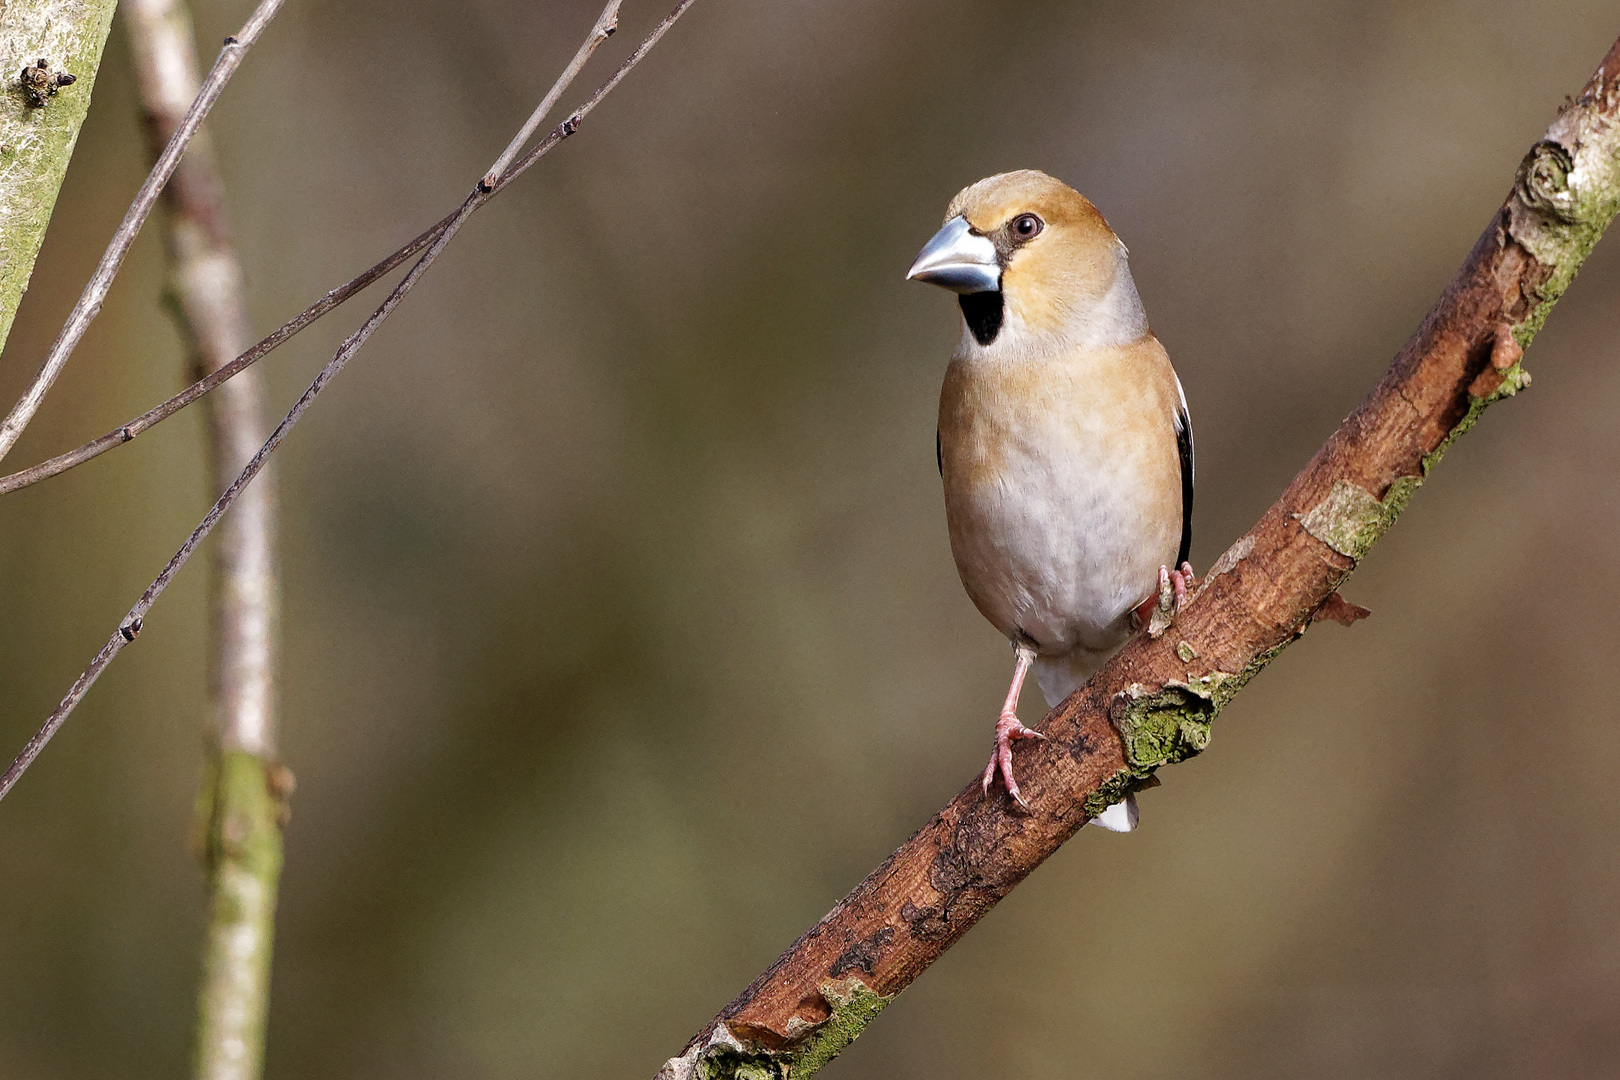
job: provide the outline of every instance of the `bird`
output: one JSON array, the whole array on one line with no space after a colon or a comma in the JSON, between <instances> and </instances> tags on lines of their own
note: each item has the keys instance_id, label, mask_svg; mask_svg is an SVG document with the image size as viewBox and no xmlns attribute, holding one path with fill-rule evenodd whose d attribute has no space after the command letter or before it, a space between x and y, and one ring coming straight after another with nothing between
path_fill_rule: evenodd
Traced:
<instances>
[{"instance_id":1,"label":"bird","mask_svg":"<svg viewBox=\"0 0 1620 1080\"><path fill-rule=\"evenodd\" d=\"M1045 737L1018 721L1016 710L1024 679L1031 672L1052 708L1085 682L1160 607L1174 617L1194 580L1189 557L1194 470L1193 439L1186 399L1166 351L1151 330L1130 271L1127 249L1092 202L1071 187L1038 169L993 174L963 189L948 205L943 226L922 249L906 276L957 293L961 334L943 377L935 443L950 546L963 586L977 608L1009 641L1015 653L1013 677L996 725L994 749L981 781L986 798L998 773L1014 803L1029 810L1014 775L1012 744ZM1132 794L1090 822L1121 833L1134 829L1139 812Z\"/></svg>"}]
</instances>

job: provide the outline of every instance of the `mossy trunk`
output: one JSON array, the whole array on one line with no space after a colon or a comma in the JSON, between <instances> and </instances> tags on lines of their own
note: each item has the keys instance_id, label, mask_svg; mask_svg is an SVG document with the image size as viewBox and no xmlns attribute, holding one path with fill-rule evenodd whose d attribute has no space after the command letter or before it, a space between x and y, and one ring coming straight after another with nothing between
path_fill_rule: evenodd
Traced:
<instances>
[{"instance_id":1,"label":"mossy trunk","mask_svg":"<svg viewBox=\"0 0 1620 1080\"><path fill-rule=\"evenodd\" d=\"M202 795L203 855L209 878L210 905L193 1075L200 1080L255 1080L262 1071L275 907L283 855L281 831L288 775L252 753L225 750L213 758Z\"/></svg>"},{"instance_id":2,"label":"mossy trunk","mask_svg":"<svg viewBox=\"0 0 1620 1080\"><path fill-rule=\"evenodd\" d=\"M0 4L0 78L5 90L0 96L0 349L4 346L27 285L88 107L115 6L114 0L7 0Z\"/></svg>"}]
</instances>

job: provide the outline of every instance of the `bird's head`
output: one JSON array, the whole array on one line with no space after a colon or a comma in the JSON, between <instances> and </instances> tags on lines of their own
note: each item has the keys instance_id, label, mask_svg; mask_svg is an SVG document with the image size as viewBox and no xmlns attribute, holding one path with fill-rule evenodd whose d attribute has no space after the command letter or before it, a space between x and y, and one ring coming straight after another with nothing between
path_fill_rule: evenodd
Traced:
<instances>
[{"instance_id":1,"label":"bird's head","mask_svg":"<svg viewBox=\"0 0 1620 1080\"><path fill-rule=\"evenodd\" d=\"M1035 169L993 175L964 189L950 203L943 228L923 248L907 275L909 279L927 281L958 293L967 329L979 348L1031 352L1075 346L1127 344L1147 334L1147 324L1128 269L1126 249L1092 203L1071 187Z\"/></svg>"}]
</instances>

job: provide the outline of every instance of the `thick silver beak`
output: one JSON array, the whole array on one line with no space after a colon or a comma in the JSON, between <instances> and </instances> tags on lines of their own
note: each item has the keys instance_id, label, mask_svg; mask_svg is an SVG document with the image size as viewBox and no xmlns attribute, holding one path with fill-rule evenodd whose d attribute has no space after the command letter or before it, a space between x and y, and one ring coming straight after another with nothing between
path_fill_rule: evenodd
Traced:
<instances>
[{"instance_id":1,"label":"thick silver beak","mask_svg":"<svg viewBox=\"0 0 1620 1080\"><path fill-rule=\"evenodd\" d=\"M995 291L999 290L1001 270L993 242L987 237L973 232L965 217L958 215L950 220L925 246L908 272L907 279L929 282L961 294Z\"/></svg>"}]
</instances>

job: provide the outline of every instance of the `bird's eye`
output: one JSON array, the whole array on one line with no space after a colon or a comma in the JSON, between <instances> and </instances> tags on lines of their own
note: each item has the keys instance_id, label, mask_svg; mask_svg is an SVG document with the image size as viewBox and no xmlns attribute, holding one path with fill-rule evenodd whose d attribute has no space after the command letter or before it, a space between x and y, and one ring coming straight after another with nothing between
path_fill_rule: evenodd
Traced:
<instances>
[{"instance_id":1,"label":"bird's eye","mask_svg":"<svg viewBox=\"0 0 1620 1080\"><path fill-rule=\"evenodd\" d=\"M1039 234L1044 226L1043 222L1036 214L1026 213L1015 218L1011 224L1011 233L1020 240L1028 240Z\"/></svg>"}]
</instances>

